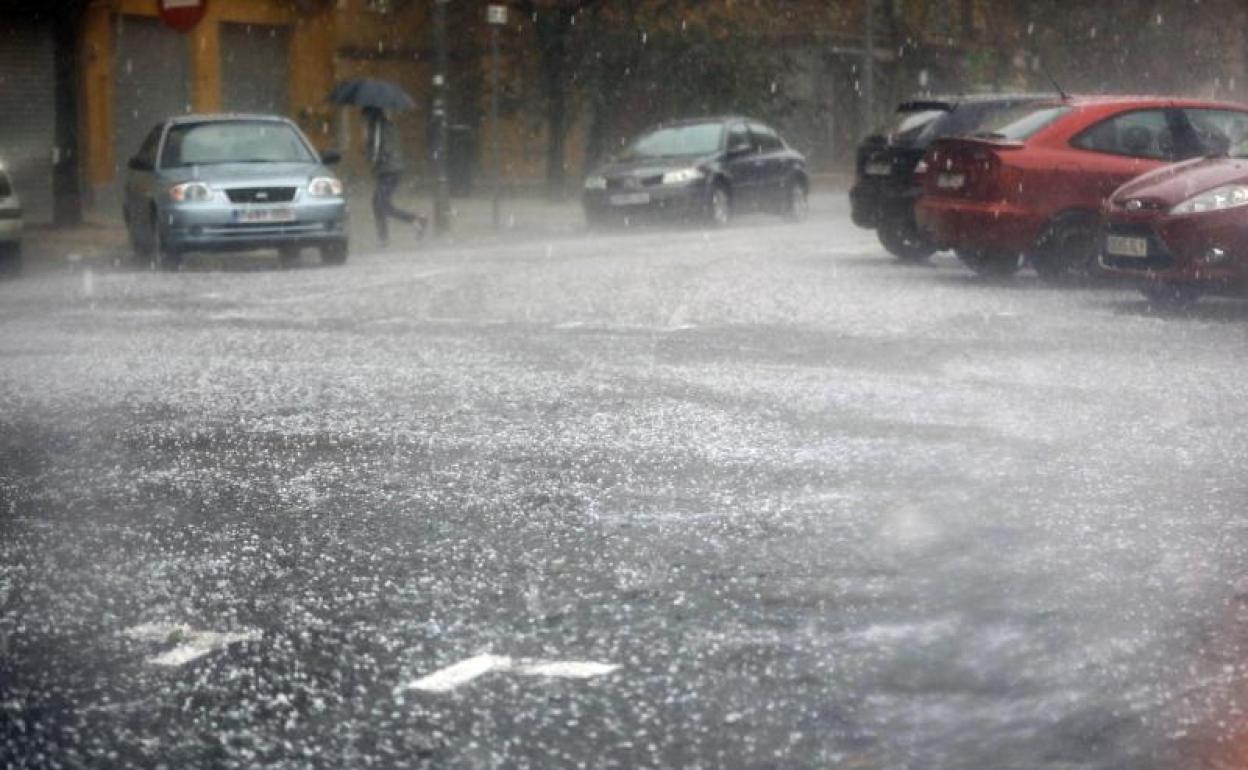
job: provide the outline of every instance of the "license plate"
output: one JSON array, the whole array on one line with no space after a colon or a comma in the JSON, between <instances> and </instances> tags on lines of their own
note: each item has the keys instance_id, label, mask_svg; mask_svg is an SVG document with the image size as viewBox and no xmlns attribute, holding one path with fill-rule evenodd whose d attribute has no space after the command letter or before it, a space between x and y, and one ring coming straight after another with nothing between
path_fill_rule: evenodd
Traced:
<instances>
[{"instance_id":1,"label":"license plate","mask_svg":"<svg viewBox=\"0 0 1248 770\"><path fill-rule=\"evenodd\" d=\"M1106 249L1108 253L1118 256L1144 258L1148 256L1148 242L1146 238L1118 236L1111 235L1107 237Z\"/></svg>"},{"instance_id":2,"label":"license plate","mask_svg":"<svg viewBox=\"0 0 1248 770\"><path fill-rule=\"evenodd\" d=\"M964 186L965 182L965 174L943 172L938 175L937 182L937 187L943 189L958 189Z\"/></svg>"},{"instance_id":3,"label":"license plate","mask_svg":"<svg viewBox=\"0 0 1248 770\"><path fill-rule=\"evenodd\" d=\"M864 168L864 174L871 176L890 176L892 173L892 166L888 162L867 162Z\"/></svg>"},{"instance_id":4,"label":"license plate","mask_svg":"<svg viewBox=\"0 0 1248 770\"><path fill-rule=\"evenodd\" d=\"M296 217L293 208L249 208L247 209L236 209L234 213L236 221L247 223L281 223L294 221Z\"/></svg>"},{"instance_id":5,"label":"license plate","mask_svg":"<svg viewBox=\"0 0 1248 770\"><path fill-rule=\"evenodd\" d=\"M612 205L619 206L641 205L648 204L651 198L649 193L642 192L638 193L620 194L611 196L610 201Z\"/></svg>"}]
</instances>

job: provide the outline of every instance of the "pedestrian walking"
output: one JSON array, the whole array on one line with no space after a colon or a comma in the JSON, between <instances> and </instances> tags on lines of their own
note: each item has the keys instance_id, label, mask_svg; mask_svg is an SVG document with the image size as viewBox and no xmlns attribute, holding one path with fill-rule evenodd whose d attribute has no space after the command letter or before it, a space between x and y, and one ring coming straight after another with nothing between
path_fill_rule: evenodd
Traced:
<instances>
[{"instance_id":1,"label":"pedestrian walking","mask_svg":"<svg viewBox=\"0 0 1248 770\"><path fill-rule=\"evenodd\" d=\"M388 218L393 218L409 224L417 224L419 237L423 237L428 223L427 216L401 209L393 204L393 196L399 185L404 171L404 165L396 126L383 109L366 105L362 111L367 121L367 157L376 182L372 203L374 217L378 238L382 246L387 245L389 240Z\"/></svg>"}]
</instances>

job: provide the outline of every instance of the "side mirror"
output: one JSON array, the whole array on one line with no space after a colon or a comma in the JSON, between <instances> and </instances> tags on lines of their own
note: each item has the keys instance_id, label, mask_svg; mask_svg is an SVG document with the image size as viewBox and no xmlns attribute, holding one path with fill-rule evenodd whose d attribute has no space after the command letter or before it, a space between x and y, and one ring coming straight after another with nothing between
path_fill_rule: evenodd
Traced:
<instances>
[{"instance_id":1,"label":"side mirror","mask_svg":"<svg viewBox=\"0 0 1248 770\"><path fill-rule=\"evenodd\" d=\"M339 163L342 159L342 155L340 151L334 149L330 149L321 153L321 163L325 165L333 165Z\"/></svg>"},{"instance_id":2,"label":"side mirror","mask_svg":"<svg viewBox=\"0 0 1248 770\"><path fill-rule=\"evenodd\" d=\"M152 165L139 157L136 156L130 159L128 163L128 169L136 171L149 171L153 170Z\"/></svg>"},{"instance_id":3,"label":"side mirror","mask_svg":"<svg viewBox=\"0 0 1248 770\"><path fill-rule=\"evenodd\" d=\"M730 146L727 150L728 157L733 158L741 157L750 154L753 150L753 146L749 144L742 144L740 145Z\"/></svg>"}]
</instances>

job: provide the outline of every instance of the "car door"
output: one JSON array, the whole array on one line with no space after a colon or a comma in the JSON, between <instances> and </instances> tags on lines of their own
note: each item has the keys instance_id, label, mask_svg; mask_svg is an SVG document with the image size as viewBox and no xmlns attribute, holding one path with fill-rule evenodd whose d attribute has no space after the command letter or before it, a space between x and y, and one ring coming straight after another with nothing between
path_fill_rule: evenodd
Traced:
<instances>
[{"instance_id":1,"label":"car door","mask_svg":"<svg viewBox=\"0 0 1248 770\"><path fill-rule=\"evenodd\" d=\"M152 129L144 140L138 152L128 160L124 196L125 218L133 233L140 234L145 233L150 224L150 206L155 196L157 159L164 127L162 123Z\"/></svg>"},{"instance_id":2,"label":"car door","mask_svg":"<svg viewBox=\"0 0 1248 770\"><path fill-rule=\"evenodd\" d=\"M1126 110L1115 114L1088 127L1071 139L1070 144L1078 153L1069 170L1070 176L1065 192L1075 198L1071 203L1081 208L1096 209L1121 185L1144 173L1176 159L1176 142L1173 110L1161 108Z\"/></svg>"},{"instance_id":3,"label":"car door","mask_svg":"<svg viewBox=\"0 0 1248 770\"><path fill-rule=\"evenodd\" d=\"M756 205L770 209L778 208L785 195L785 186L789 169L787 148L776 132L769 127L757 122L750 122L748 125L756 151L754 166L756 170Z\"/></svg>"},{"instance_id":4,"label":"car door","mask_svg":"<svg viewBox=\"0 0 1248 770\"><path fill-rule=\"evenodd\" d=\"M760 171L757 161L757 147L747 126L742 120L729 123L726 144L724 166L732 186L733 206L741 211L756 206L756 192Z\"/></svg>"}]
</instances>

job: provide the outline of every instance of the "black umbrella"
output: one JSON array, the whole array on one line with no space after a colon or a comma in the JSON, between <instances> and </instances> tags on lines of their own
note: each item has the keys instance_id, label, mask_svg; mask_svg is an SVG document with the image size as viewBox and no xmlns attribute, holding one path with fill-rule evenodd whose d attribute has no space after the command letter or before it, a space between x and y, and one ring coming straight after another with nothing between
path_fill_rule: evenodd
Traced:
<instances>
[{"instance_id":1,"label":"black umbrella","mask_svg":"<svg viewBox=\"0 0 1248 770\"><path fill-rule=\"evenodd\" d=\"M362 107L371 107L392 110L409 110L415 108L415 102L404 90L392 82L370 78L355 78L339 82L330 93L329 99L332 103Z\"/></svg>"}]
</instances>

